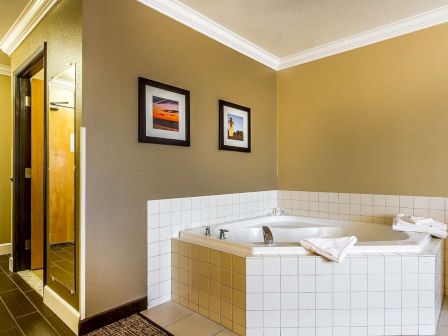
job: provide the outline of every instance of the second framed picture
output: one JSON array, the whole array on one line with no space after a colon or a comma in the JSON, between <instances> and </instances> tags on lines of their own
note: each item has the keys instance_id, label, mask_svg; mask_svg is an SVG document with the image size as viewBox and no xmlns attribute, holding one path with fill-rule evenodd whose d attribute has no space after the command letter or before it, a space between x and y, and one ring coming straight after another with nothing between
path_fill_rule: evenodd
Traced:
<instances>
[{"instance_id":1,"label":"second framed picture","mask_svg":"<svg viewBox=\"0 0 448 336\"><path fill-rule=\"evenodd\" d=\"M246 107L222 100L219 100L219 149L244 152L251 152L251 126L250 115L251 111L250 108Z\"/></svg>"}]
</instances>

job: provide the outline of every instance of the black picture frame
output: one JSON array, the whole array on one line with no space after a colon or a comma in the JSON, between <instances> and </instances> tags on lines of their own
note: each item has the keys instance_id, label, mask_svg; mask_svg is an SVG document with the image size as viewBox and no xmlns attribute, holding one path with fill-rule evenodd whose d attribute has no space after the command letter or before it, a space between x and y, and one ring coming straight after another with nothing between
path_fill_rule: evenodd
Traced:
<instances>
[{"instance_id":1,"label":"black picture frame","mask_svg":"<svg viewBox=\"0 0 448 336\"><path fill-rule=\"evenodd\" d=\"M138 77L138 96L139 104L138 102L139 118L139 132L138 141L142 143L149 143L180 146L190 146L190 91L142 77ZM184 106L185 116L184 120L185 126L185 139L174 139L152 136L147 136L147 119L146 121L147 113L146 108L147 104L146 99L147 99L146 90L148 86L185 96L185 108Z\"/></svg>"},{"instance_id":2,"label":"black picture frame","mask_svg":"<svg viewBox=\"0 0 448 336\"><path fill-rule=\"evenodd\" d=\"M251 153L251 109L247 107L230 102L223 100L219 100L219 149L222 150L234 151ZM225 115L225 107L229 107L243 112L247 114L247 129L248 133L247 138L247 147L233 146L225 144L225 139L226 133L224 129L226 124L225 119L224 121Z\"/></svg>"}]
</instances>

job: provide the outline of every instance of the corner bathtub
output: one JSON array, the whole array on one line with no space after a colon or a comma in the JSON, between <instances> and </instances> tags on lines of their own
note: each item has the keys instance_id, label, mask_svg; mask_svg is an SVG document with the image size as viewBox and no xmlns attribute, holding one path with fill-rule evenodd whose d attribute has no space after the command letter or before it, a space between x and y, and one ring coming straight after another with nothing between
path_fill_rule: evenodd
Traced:
<instances>
[{"instance_id":1,"label":"corner bathtub","mask_svg":"<svg viewBox=\"0 0 448 336\"><path fill-rule=\"evenodd\" d=\"M306 250L299 245L299 241L305 238L316 237L339 237L353 235L358 238L358 242L350 252L352 254L385 253L419 253L431 239L430 235L425 233L412 233L396 232L392 230L391 225L356 222L318 218L291 216L279 216L270 215L211 226L211 237L205 236L205 227L181 231L179 236L180 240L229 253L241 256L268 255L295 254L309 254ZM274 243L266 246L263 241L262 226L268 226L272 231ZM219 237L219 229L226 229L226 239L220 241Z\"/></svg>"}]
</instances>

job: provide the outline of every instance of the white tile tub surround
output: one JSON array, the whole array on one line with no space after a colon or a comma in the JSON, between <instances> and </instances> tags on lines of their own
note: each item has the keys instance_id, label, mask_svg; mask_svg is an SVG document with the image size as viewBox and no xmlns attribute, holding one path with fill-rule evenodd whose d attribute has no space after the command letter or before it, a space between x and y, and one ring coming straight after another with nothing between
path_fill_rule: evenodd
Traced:
<instances>
[{"instance_id":1,"label":"white tile tub surround","mask_svg":"<svg viewBox=\"0 0 448 336\"><path fill-rule=\"evenodd\" d=\"M149 308L159 305L171 299L171 238L180 235L178 231L197 227L264 215L271 213L273 208L277 207L278 192L274 190L266 191L219 195L153 200L147 201L148 253L148 294Z\"/></svg>"},{"instance_id":2,"label":"white tile tub surround","mask_svg":"<svg viewBox=\"0 0 448 336\"><path fill-rule=\"evenodd\" d=\"M442 222L448 222L448 198L419 196L397 195L361 194L340 193L328 192L294 191L278 190L278 206L284 209L287 214L294 215L337 219L358 221L376 223L391 224L394 216L399 213L405 213L411 215L425 217L431 217ZM446 273L445 278L445 290L448 295L448 276ZM445 258L446 264L445 266L448 270L448 258ZM445 253L448 257L448 248Z\"/></svg>"},{"instance_id":3,"label":"white tile tub surround","mask_svg":"<svg viewBox=\"0 0 448 336\"><path fill-rule=\"evenodd\" d=\"M350 256L341 264L333 263L316 256L297 256L293 255L253 257L246 258L246 315L247 335L411 335L434 335L443 299L443 247L440 240L433 240L421 254L387 254Z\"/></svg>"}]
</instances>

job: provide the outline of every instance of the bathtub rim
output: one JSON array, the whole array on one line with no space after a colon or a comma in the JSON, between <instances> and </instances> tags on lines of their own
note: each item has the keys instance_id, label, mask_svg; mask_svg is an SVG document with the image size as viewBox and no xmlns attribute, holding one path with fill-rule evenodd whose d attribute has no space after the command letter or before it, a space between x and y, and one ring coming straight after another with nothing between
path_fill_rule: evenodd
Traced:
<instances>
[{"instance_id":1,"label":"bathtub rim","mask_svg":"<svg viewBox=\"0 0 448 336\"><path fill-rule=\"evenodd\" d=\"M252 256L257 257L267 255L292 255L313 256L317 255L305 249L297 243L281 244L284 246L268 246L262 245L258 246L252 243L247 243L228 240L222 240L213 236L208 237L199 232L205 232L205 226L180 231L178 237L179 240L228 253L244 257L248 257ZM411 232L405 232L410 237L405 240L379 241L367 241L355 246L349 255L388 254L399 253L420 254L431 240L430 234ZM326 226L339 226L336 224L369 225L388 225L367 222L335 219L312 217L281 215L283 216L266 215L237 220L211 225L211 229L227 228L238 223L245 223L242 228L251 226L255 221L268 218L274 221L290 221L294 219L300 221L322 222ZM398 242L393 244L390 242Z\"/></svg>"}]
</instances>

